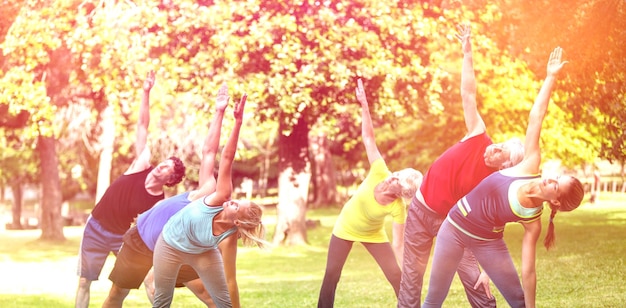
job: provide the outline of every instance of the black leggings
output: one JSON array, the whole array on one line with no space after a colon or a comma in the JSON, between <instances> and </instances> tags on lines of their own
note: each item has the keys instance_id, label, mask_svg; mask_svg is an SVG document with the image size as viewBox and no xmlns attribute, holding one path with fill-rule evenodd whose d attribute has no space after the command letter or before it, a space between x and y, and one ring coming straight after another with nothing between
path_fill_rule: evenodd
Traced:
<instances>
[{"instance_id":1,"label":"black leggings","mask_svg":"<svg viewBox=\"0 0 626 308\"><path fill-rule=\"evenodd\" d=\"M332 235L330 241L328 252L326 269L318 301L318 307L333 307L336 288L340 278L343 267L354 242L352 241L344 240ZM401 275L401 271L389 242L381 243L369 243L361 242L364 246L373 257L392 286L397 297L399 291Z\"/></svg>"}]
</instances>

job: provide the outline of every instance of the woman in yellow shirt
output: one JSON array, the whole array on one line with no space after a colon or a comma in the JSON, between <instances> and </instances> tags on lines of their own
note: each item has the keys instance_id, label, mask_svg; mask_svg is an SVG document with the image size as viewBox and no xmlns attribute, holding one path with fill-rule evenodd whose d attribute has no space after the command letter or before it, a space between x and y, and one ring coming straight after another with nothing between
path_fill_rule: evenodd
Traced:
<instances>
[{"instance_id":1,"label":"woman in yellow shirt","mask_svg":"<svg viewBox=\"0 0 626 308\"><path fill-rule=\"evenodd\" d=\"M356 192L344 206L335 224L331 237L328 252L326 269L318 301L318 307L332 307L334 303L335 291L340 278L342 269L354 242L361 242L368 251L374 258L393 288L397 297L400 284L402 259L404 224L406 217L406 207L402 198L412 198L421 182L422 175L419 171L409 168L394 173L390 172L376 145L368 104L362 82L359 78L356 93L357 99L361 105L362 115L362 137L370 167L368 175L360 185ZM393 246L390 242L384 228L385 217L390 214L393 219Z\"/></svg>"}]
</instances>

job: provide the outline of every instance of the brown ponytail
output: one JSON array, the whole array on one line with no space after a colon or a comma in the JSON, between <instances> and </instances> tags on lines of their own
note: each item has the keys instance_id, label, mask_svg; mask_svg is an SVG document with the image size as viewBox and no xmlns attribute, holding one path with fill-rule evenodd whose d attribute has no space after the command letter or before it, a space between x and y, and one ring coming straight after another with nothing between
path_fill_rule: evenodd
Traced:
<instances>
[{"instance_id":1,"label":"brown ponytail","mask_svg":"<svg viewBox=\"0 0 626 308\"><path fill-rule=\"evenodd\" d=\"M548 251L549 250L554 246L555 238L554 225L553 221L555 216L557 212L557 210L551 207L551 211L549 221L548 230L546 236L544 240L544 245Z\"/></svg>"},{"instance_id":2,"label":"brown ponytail","mask_svg":"<svg viewBox=\"0 0 626 308\"><path fill-rule=\"evenodd\" d=\"M554 225L553 221L557 211L562 211L567 212L572 211L577 208L581 203L584 196L584 188L581 182L577 178L569 176L570 180L569 190L562 192L561 196L558 199L560 205L556 206L550 203L551 212L549 221L548 230L546 236L544 240L544 245L546 248L548 250L554 246L555 240L555 236Z\"/></svg>"}]
</instances>

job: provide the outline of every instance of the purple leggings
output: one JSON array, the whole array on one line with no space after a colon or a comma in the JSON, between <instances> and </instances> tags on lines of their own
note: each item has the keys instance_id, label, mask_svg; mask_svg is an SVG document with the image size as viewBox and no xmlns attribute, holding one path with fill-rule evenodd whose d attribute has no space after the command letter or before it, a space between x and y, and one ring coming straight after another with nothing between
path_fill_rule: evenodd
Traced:
<instances>
[{"instance_id":1,"label":"purple leggings","mask_svg":"<svg viewBox=\"0 0 626 308\"><path fill-rule=\"evenodd\" d=\"M516 269L503 239L489 241L474 239L463 233L446 220L441 226L435 246L433 262L427 296L422 307L441 307L448 293L455 272L466 248L472 251L479 263L511 307L516 308L525 306L524 295Z\"/></svg>"},{"instance_id":2,"label":"purple leggings","mask_svg":"<svg viewBox=\"0 0 626 308\"><path fill-rule=\"evenodd\" d=\"M440 231L444 218L425 207L414 197L411 202L405 226L404 247L404 260L400 290L397 308L411 308L420 307L423 280L433 243L433 239L437 236L438 240L447 231ZM470 306L475 308L496 307L495 298L488 298L483 288L473 289L479 277L480 271L476 259L470 250L466 250L459 263L455 268L464 287Z\"/></svg>"}]
</instances>

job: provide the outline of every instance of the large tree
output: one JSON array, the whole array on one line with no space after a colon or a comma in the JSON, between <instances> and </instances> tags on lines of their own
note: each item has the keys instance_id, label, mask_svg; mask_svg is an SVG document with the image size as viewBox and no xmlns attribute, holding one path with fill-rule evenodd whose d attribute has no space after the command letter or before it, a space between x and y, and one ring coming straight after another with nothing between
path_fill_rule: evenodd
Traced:
<instances>
[{"instance_id":1,"label":"large tree","mask_svg":"<svg viewBox=\"0 0 626 308\"><path fill-rule=\"evenodd\" d=\"M161 67L169 91L203 96L223 80L235 83L233 93L247 92L257 121L278 123L278 173L279 184L278 223L274 237L276 243L297 244L306 243L305 219L310 181L309 133L314 125L330 127L327 132L345 153L359 152L358 135L353 128L358 113L354 100L354 82L358 76L364 78L372 102L373 120L377 126L386 126L395 133L381 142L391 168L396 169L409 165L424 168L447 147L462 137L463 121L459 106L458 79L461 55L454 34L456 24L470 17L477 21L481 33L499 12L491 7L467 14L430 4L397 2L355 1L337 3L306 1L297 4L257 1L207 2L177 1L137 6L133 15L126 15L123 36L139 41L146 49L133 50L133 54L145 52ZM479 78L483 100L481 107L496 139L523 132L524 122L538 86L538 80L521 61L514 59L483 35L479 40L482 44ZM178 134L169 128L184 126L173 116L182 109L186 115L194 112L192 105L182 103L166 114L170 125L162 127L173 137ZM358 167L365 158L361 155L350 156L348 168ZM512 103L507 95L514 95L518 98ZM103 69L117 70L116 64ZM102 30L111 29L121 29L110 25ZM511 118L503 123L502 117Z\"/></svg>"},{"instance_id":2,"label":"large tree","mask_svg":"<svg viewBox=\"0 0 626 308\"><path fill-rule=\"evenodd\" d=\"M4 65L11 68L3 77L6 83L13 82L13 90L4 93L3 98L13 112L27 111L30 115L24 134L26 140L33 140L39 157L41 186L42 190L40 226L42 233L41 238L45 240L61 241L65 239L63 233L63 221L61 215L61 207L62 199L56 143L58 136L55 130L56 111L61 108L66 108L69 102L67 90L72 59L63 39L73 22L63 12L71 8L71 4L56 6L43 2L30 2L21 9L16 19L12 24L2 45L5 56ZM51 28L50 23L57 26ZM16 94L23 90L24 94ZM40 21L33 24L32 20Z\"/></svg>"},{"instance_id":3,"label":"large tree","mask_svg":"<svg viewBox=\"0 0 626 308\"><path fill-rule=\"evenodd\" d=\"M33 119L25 129L33 145L41 136L58 138L57 146L77 145L65 136L82 136L85 146L77 149L101 158L102 186L111 174L120 175L129 163L141 79L149 69L157 69L157 83L151 96L154 121L150 136L159 159L177 152L193 161L197 143L205 133L210 107L205 101L223 81L229 83L235 100L246 91L249 99L248 110L256 125L244 128L243 143L241 173L250 176L272 177L276 169L279 183L278 223L273 241L292 245L306 243L305 218L312 170L324 172L309 156L312 136L325 135L342 179L358 181L364 176L364 155L358 137L358 107L354 98L355 78L364 78L381 149L392 170L410 166L425 171L435 157L463 136L464 126L460 103L459 84L461 52L454 35L456 24L470 20L474 29L479 108L495 141L523 134L529 109L543 77L546 57L558 41L547 40L540 45L525 39L526 27L539 13L523 3L517 11L512 1L470 1L468 7L452 1L384 2L369 0L333 2L305 1L287 3L265 0L218 2L185 0L177 1L36 1L20 12L3 47L9 69L2 75L4 84L15 84L8 91L18 99L3 94L12 116L24 109ZM592 159L600 131L593 116L623 111L622 76L607 68L598 80L576 90L574 81L555 91L553 108L546 120L546 144L556 144L567 133L568 145L545 147L550 157L568 157L572 165ZM579 108L580 91L594 86L611 94L612 108ZM73 113L62 111L70 106L80 106L82 120L89 128L83 135L67 133L58 116ZM582 29L587 19L582 14L576 18ZM62 68L54 65L56 57L65 64ZM580 120L583 125L575 126L568 123ZM81 163L95 165L92 158ZM68 85L50 83L64 80ZM571 74L562 80L575 80ZM61 165L70 159L59 159Z\"/></svg>"}]
</instances>

